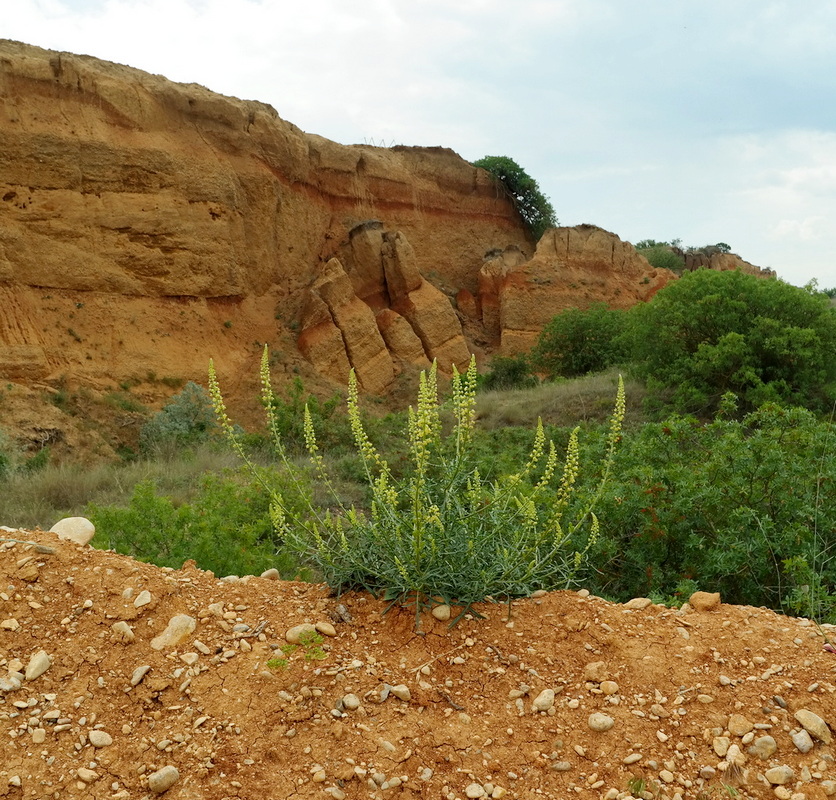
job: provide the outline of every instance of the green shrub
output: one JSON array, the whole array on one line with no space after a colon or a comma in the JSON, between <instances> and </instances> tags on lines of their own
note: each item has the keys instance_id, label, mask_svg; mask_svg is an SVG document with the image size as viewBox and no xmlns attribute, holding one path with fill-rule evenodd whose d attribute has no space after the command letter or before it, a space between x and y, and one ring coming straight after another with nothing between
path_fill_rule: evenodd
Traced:
<instances>
[{"instance_id":1,"label":"green shrub","mask_svg":"<svg viewBox=\"0 0 836 800\"><path fill-rule=\"evenodd\" d=\"M721 397L730 390L738 396L742 413L771 401L822 410L829 409L836 395L836 311L820 293L795 287L778 280L760 278L737 271L700 270L689 273L659 291L650 302L636 306L629 313L630 352L638 374L656 386L670 388L675 409L691 413L709 414L718 407Z\"/></svg>"},{"instance_id":2,"label":"green shrub","mask_svg":"<svg viewBox=\"0 0 836 800\"><path fill-rule=\"evenodd\" d=\"M641 249L639 251L655 269L668 269L678 274L682 274L685 268L685 260L683 256L667 245L662 244Z\"/></svg>"},{"instance_id":3,"label":"green shrub","mask_svg":"<svg viewBox=\"0 0 836 800\"><path fill-rule=\"evenodd\" d=\"M602 524L594 558L597 570L589 575L593 589L622 601L641 594L682 602L693 590L720 591L725 601L836 619L836 506L827 500L836 490L836 435L832 423L821 422L804 409L767 405L738 421L722 418L704 426L691 417L674 417L626 434L613 465L613 477L599 502Z\"/></svg>"},{"instance_id":4,"label":"green shrub","mask_svg":"<svg viewBox=\"0 0 836 800\"><path fill-rule=\"evenodd\" d=\"M229 473L225 475L207 474L201 478L199 491L191 503L176 504L167 497L159 495L155 483L148 481L138 483L127 507L89 505L85 512L97 528L94 544L161 566L180 568L186 559L194 559L199 567L223 575L259 574L272 566L291 578L299 572L298 562L276 537L270 515L271 491L280 491L292 508L305 505L309 495L299 496L298 483L290 487L280 473L258 469L256 476Z\"/></svg>"},{"instance_id":5,"label":"green shrub","mask_svg":"<svg viewBox=\"0 0 836 800\"><path fill-rule=\"evenodd\" d=\"M443 437L435 368L421 375L417 406L410 410L407 430L411 468L403 478L396 478L387 462L370 442L360 418L356 377L349 377L348 417L372 497L368 512L345 507L335 493L331 512L323 515L312 507L306 520L291 512L279 491L273 494L272 518L277 531L296 546L334 589L361 588L384 595L395 603L415 606L416 617L422 608L441 600L468 608L487 597L498 599L526 595L535 589L566 586L597 535L598 522L592 510L601 487L568 513L579 468L578 430L571 433L561 479L551 486L559 465L556 452L539 425L527 463L515 472L484 479L474 461L473 446L476 371L474 360L464 377L454 373L451 408L455 422L450 436ZM210 390L220 423L244 460L248 459L226 411L213 368L210 364ZM624 413L623 385L620 387L603 460L602 484L606 481ZM309 454L319 483L330 486L309 413L304 418ZM272 409L268 354L265 348L261 371L265 408ZM288 463L279 438L275 448ZM274 419L268 425L275 434Z\"/></svg>"},{"instance_id":6,"label":"green shrub","mask_svg":"<svg viewBox=\"0 0 836 800\"><path fill-rule=\"evenodd\" d=\"M504 186L535 240L539 240L546 229L559 225L554 209L548 198L540 191L538 183L532 178L512 158L501 156L486 156L472 163L474 166L484 169L494 175Z\"/></svg>"},{"instance_id":7,"label":"green shrub","mask_svg":"<svg viewBox=\"0 0 836 800\"><path fill-rule=\"evenodd\" d=\"M140 447L143 453L158 451L162 448L173 449L195 445L205 441L218 432L210 397L204 388L193 382L189 381L180 393L174 396L166 406L143 426L140 433Z\"/></svg>"},{"instance_id":8,"label":"green shrub","mask_svg":"<svg viewBox=\"0 0 836 800\"><path fill-rule=\"evenodd\" d=\"M605 303L597 303L586 309L570 308L555 316L544 328L531 354L531 361L536 369L545 373L551 379L558 377L576 377L603 370L626 359L627 351L623 336L626 329L626 311L608 308Z\"/></svg>"},{"instance_id":9,"label":"green shrub","mask_svg":"<svg viewBox=\"0 0 836 800\"><path fill-rule=\"evenodd\" d=\"M479 379L479 389L487 391L530 388L538 384L537 377L531 374L529 362L524 355L510 357L497 356L492 359L490 365L490 371Z\"/></svg>"}]
</instances>

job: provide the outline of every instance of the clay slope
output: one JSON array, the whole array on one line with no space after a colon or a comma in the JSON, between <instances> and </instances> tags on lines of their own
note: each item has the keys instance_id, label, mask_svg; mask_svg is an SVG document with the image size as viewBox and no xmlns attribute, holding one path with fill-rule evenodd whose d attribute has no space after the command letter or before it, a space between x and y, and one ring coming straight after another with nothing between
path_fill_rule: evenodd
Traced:
<instances>
[{"instance_id":1,"label":"clay slope","mask_svg":"<svg viewBox=\"0 0 836 800\"><path fill-rule=\"evenodd\" d=\"M836 793L832 737L836 718L836 656L822 650L823 633L808 621L786 618L762 609L695 603L675 611L639 598L623 606L569 591L478 608L485 619L466 618L453 628L425 613L417 633L411 611L382 612L387 604L354 592L337 599L325 587L253 577L221 580L188 564L176 572L60 540L54 534L5 530L0 535L37 544L0 542L0 737L0 797L10 800L74 797L126 800L151 797L210 800L236 798L349 800L493 798L528 800L547 798L706 800L728 797L821 800ZM288 648L287 633L301 623L320 628L319 640Z\"/></svg>"}]
</instances>

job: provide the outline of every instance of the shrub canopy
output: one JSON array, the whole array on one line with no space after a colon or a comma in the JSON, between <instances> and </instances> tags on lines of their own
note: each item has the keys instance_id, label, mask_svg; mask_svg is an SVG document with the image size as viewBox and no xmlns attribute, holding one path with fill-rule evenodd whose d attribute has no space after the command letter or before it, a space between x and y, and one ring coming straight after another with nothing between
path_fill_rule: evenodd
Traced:
<instances>
[{"instance_id":1,"label":"shrub canopy","mask_svg":"<svg viewBox=\"0 0 836 800\"><path fill-rule=\"evenodd\" d=\"M651 302L639 305L630 310L629 341L631 354L641 377L673 391L674 404L682 410L700 413L716 408L726 391L738 395L742 412L772 401L826 410L836 397L836 311L821 293L808 291L774 279L764 279L737 271L715 271L702 269L686 274L657 293Z\"/></svg>"},{"instance_id":2,"label":"shrub canopy","mask_svg":"<svg viewBox=\"0 0 836 800\"><path fill-rule=\"evenodd\" d=\"M472 163L474 166L484 169L500 180L512 198L516 207L535 239L539 240L545 230L558 225L554 208L548 198L540 191L538 183L521 167L512 159L504 156L486 156Z\"/></svg>"}]
</instances>

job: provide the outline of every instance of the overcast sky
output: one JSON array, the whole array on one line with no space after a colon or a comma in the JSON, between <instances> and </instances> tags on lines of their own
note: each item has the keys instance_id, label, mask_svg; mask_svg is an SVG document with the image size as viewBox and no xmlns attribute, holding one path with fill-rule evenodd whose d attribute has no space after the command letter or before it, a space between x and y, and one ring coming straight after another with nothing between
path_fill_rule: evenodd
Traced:
<instances>
[{"instance_id":1,"label":"overcast sky","mask_svg":"<svg viewBox=\"0 0 836 800\"><path fill-rule=\"evenodd\" d=\"M470 161L486 155L509 155L531 174L554 205L561 224L595 223L629 241L682 239L684 246L726 242L747 261L777 270L779 277L800 286L816 277L821 287L836 287L836 3L831 0L433 0L5 0L0 0L0 36L52 49L88 54L238 97L271 103L282 117L305 130L340 142L448 146Z\"/></svg>"}]
</instances>

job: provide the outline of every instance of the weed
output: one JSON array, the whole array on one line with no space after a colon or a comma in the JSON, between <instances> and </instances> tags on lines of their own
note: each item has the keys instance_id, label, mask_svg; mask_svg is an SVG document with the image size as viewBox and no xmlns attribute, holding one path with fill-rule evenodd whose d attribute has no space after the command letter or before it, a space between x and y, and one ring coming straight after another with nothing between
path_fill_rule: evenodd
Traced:
<instances>
[{"instance_id":1,"label":"weed","mask_svg":"<svg viewBox=\"0 0 836 800\"><path fill-rule=\"evenodd\" d=\"M557 451L539 423L527 462L515 472L487 481L480 473L473 456L476 370L474 359L465 375L453 374L451 410L455 422L449 436L443 436L435 366L421 376L417 404L408 415L409 462L404 477L398 477L371 441L360 417L357 380L352 371L349 384L348 418L371 497L368 513L345 506L333 487L321 454L309 408L304 413L304 437L317 481L332 490L332 511L323 515L310 504L303 516L293 513L280 493L272 492L271 516L277 535L297 548L335 590L362 588L383 595L395 604L414 606L417 622L421 610L440 599L471 611L472 605L487 598L504 599L527 595L535 589L567 586L599 534L593 509L609 473L624 414L623 384L619 381L616 408L611 421L600 486L581 502L572 503L581 461L577 429L570 435L560 481L551 486L558 470ZM280 436L269 372L269 353L264 348L261 367L262 397L277 454L294 479L302 478L292 466ZM210 361L210 391L219 423L240 457L251 462L228 415L213 366Z\"/></svg>"}]
</instances>

